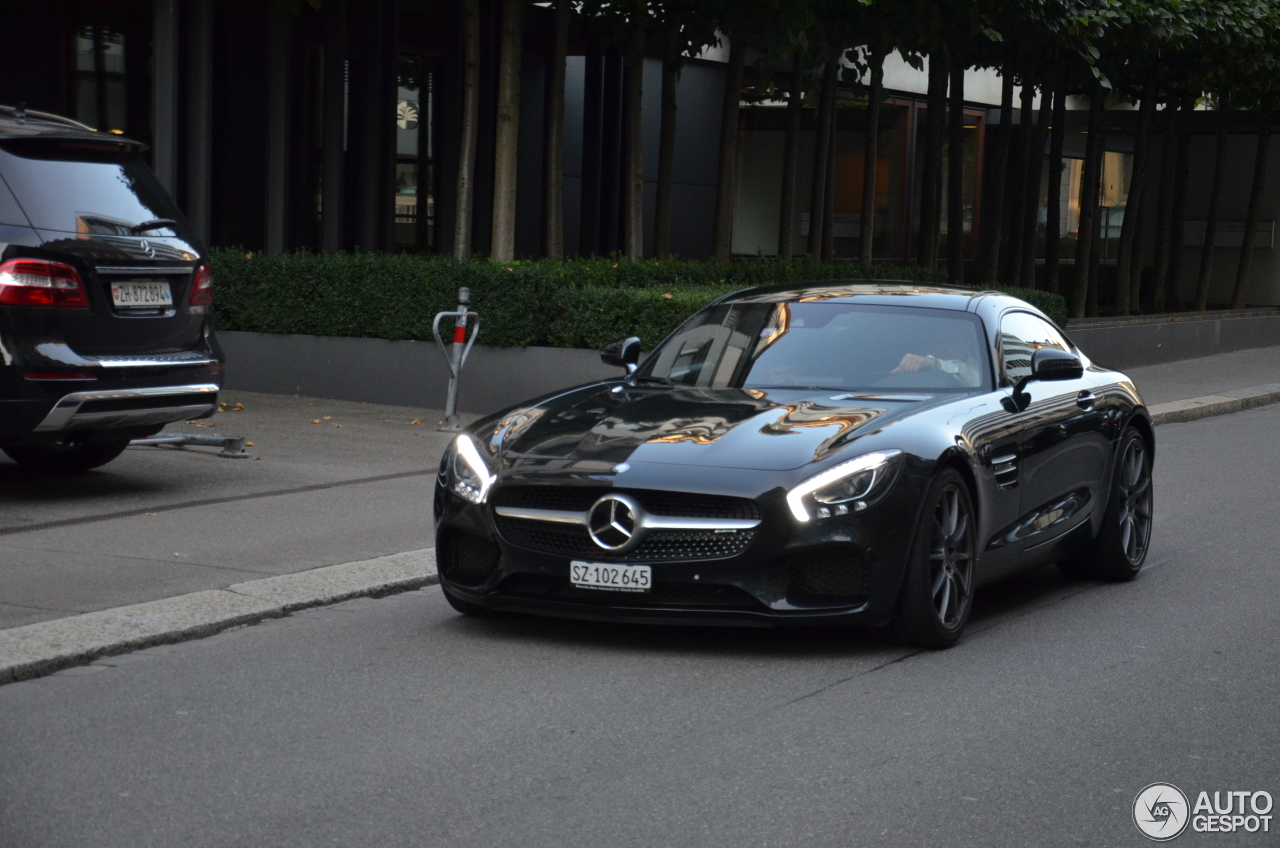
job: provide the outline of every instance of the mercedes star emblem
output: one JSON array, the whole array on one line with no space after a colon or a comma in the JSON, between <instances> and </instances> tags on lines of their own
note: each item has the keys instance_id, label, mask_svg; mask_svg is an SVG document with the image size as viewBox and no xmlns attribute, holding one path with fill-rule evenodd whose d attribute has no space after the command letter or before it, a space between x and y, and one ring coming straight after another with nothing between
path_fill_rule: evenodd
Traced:
<instances>
[{"instance_id":1,"label":"mercedes star emblem","mask_svg":"<svg viewBox=\"0 0 1280 848\"><path fill-rule=\"evenodd\" d=\"M155 250L146 239L140 241L140 249L150 258L154 258L156 254Z\"/></svg>"},{"instance_id":2,"label":"mercedes star emblem","mask_svg":"<svg viewBox=\"0 0 1280 848\"><path fill-rule=\"evenodd\" d=\"M609 494L599 499L590 509L587 518L588 531L592 539L600 548L610 551L622 551L638 541L641 508L633 499L625 495Z\"/></svg>"}]
</instances>

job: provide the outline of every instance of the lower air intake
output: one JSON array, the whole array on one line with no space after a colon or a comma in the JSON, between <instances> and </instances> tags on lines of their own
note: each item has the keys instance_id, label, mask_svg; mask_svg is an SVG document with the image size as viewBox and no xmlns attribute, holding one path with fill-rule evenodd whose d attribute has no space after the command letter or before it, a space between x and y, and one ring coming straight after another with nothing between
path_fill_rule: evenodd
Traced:
<instances>
[{"instance_id":1,"label":"lower air intake","mask_svg":"<svg viewBox=\"0 0 1280 848\"><path fill-rule=\"evenodd\" d=\"M796 598L827 601L838 600L855 600L863 598L869 593L869 577L867 564L861 553L849 548L829 548L798 555L789 559L786 566L790 582L790 590L788 595Z\"/></svg>"},{"instance_id":2,"label":"lower air intake","mask_svg":"<svg viewBox=\"0 0 1280 848\"><path fill-rule=\"evenodd\" d=\"M500 562L500 549L489 541L465 532L452 531L445 534L441 540L437 551L439 572L446 579L459 585L473 587L482 585L494 572Z\"/></svg>"}]
</instances>

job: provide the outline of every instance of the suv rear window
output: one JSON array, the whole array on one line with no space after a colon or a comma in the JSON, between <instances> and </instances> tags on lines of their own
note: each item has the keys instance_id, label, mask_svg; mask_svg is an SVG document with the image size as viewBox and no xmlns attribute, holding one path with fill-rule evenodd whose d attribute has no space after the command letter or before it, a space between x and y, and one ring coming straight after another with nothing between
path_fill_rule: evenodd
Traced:
<instances>
[{"instance_id":1,"label":"suv rear window","mask_svg":"<svg viewBox=\"0 0 1280 848\"><path fill-rule=\"evenodd\" d=\"M0 143L0 172L33 226L43 229L84 234L176 236L172 228L162 226L140 230L134 229L148 222L166 219L182 221L181 214L138 154L130 149L100 143L38 139L15 139Z\"/></svg>"}]
</instances>

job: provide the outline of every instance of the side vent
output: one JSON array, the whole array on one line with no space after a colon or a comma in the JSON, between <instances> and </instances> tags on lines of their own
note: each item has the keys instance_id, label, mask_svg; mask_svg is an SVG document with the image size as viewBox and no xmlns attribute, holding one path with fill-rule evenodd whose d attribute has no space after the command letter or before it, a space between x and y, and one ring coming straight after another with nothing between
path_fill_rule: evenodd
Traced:
<instances>
[{"instance_id":1,"label":"side vent","mask_svg":"<svg viewBox=\"0 0 1280 848\"><path fill-rule=\"evenodd\" d=\"M1003 489L1010 489L1016 486L1018 477L1017 454L1011 454L992 458L992 466L997 484Z\"/></svg>"}]
</instances>

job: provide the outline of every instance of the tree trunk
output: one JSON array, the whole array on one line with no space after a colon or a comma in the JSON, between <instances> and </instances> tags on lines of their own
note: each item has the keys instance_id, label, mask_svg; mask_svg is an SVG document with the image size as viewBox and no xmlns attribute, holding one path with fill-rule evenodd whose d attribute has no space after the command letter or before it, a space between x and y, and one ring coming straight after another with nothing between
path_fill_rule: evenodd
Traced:
<instances>
[{"instance_id":1,"label":"tree trunk","mask_svg":"<svg viewBox=\"0 0 1280 848\"><path fill-rule=\"evenodd\" d=\"M1021 222L1024 195L1028 192L1030 180L1030 164L1033 139L1032 115L1034 103L1034 86L1029 83L1029 72L1024 72L1023 84L1020 94L1020 115L1018 139L1018 165L1011 196L1013 200L1010 221L1010 234L1006 282L1013 285L1024 285L1019 276L1023 267L1024 233Z\"/></svg>"},{"instance_id":2,"label":"tree trunk","mask_svg":"<svg viewBox=\"0 0 1280 848\"><path fill-rule=\"evenodd\" d=\"M872 263L874 230L880 108L883 80L884 51L878 50L871 54L871 75L868 106L867 127L864 144L864 174L860 229L861 262L868 264Z\"/></svg>"},{"instance_id":3,"label":"tree trunk","mask_svg":"<svg viewBox=\"0 0 1280 848\"><path fill-rule=\"evenodd\" d=\"M741 37L733 37L731 41L724 96L722 106L717 183L714 216L714 258L720 261L726 261L731 257L733 228L733 206L735 198L736 146L745 51Z\"/></svg>"},{"instance_id":4,"label":"tree trunk","mask_svg":"<svg viewBox=\"0 0 1280 848\"><path fill-rule=\"evenodd\" d=\"M457 261L469 260L471 255L475 160L476 156L479 93L479 0L462 0L460 9L463 46L462 114L459 136L459 152L453 254ZM420 210L420 214L425 214L425 208Z\"/></svg>"},{"instance_id":5,"label":"tree trunk","mask_svg":"<svg viewBox=\"0 0 1280 848\"><path fill-rule=\"evenodd\" d=\"M345 120L346 82L346 4L337 0L332 0L324 7L324 52L322 90L321 245L324 252L341 251L344 240L343 211L344 207L345 159L344 151L346 136ZM467 25L466 12L476 10L475 0L463 4L463 25L465 30Z\"/></svg>"},{"instance_id":6,"label":"tree trunk","mask_svg":"<svg viewBox=\"0 0 1280 848\"><path fill-rule=\"evenodd\" d=\"M624 116L625 132L626 168L624 188L624 253L632 262L642 260L644 247L643 196L643 73L645 30L637 25L631 30L625 64Z\"/></svg>"},{"instance_id":7,"label":"tree trunk","mask_svg":"<svg viewBox=\"0 0 1280 848\"><path fill-rule=\"evenodd\" d=\"M834 202L837 161L836 151L838 135L838 112L834 108L830 127L829 154L827 160L827 170L825 184L821 257L822 262L831 262L834 258Z\"/></svg>"},{"instance_id":8,"label":"tree trunk","mask_svg":"<svg viewBox=\"0 0 1280 848\"><path fill-rule=\"evenodd\" d=\"M995 148L989 160L992 166L992 172L988 179L989 191L989 205L984 212L982 270L982 286L992 286L997 283L1006 192L1006 180L1012 135L1013 87L1012 47L1006 47L1002 70L1000 120L995 139Z\"/></svg>"},{"instance_id":9,"label":"tree trunk","mask_svg":"<svg viewBox=\"0 0 1280 848\"><path fill-rule=\"evenodd\" d=\"M1045 290L1056 293L1059 289L1061 233L1061 193L1065 123L1065 103L1067 94L1068 72L1064 69L1060 72L1055 86L1051 116L1051 126L1047 197L1046 203Z\"/></svg>"},{"instance_id":10,"label":"tree trunk","mask_svg":"<svg viewBox=\"0 0 1280 848\"><path fill-rule=\"evenodd\" d=\"M838 56L828 60L824 75L818 119L815 135L815 150L812 177L808 242L808 255L815 260L821 257L823 226L827 185L827 167L830 154L831 128L834 116L838 67Z\"/></svg>"},{"instance_id":11,"label":"tree trunk","mask_svg":"<svg viewBox=\"0 0 1280 848\"><path fill-rule=\"evenodd\" d=\"M1048 132L1050 113L1048 108L1049 90L1046 76L1042 76L1041 97L1031 147L1031 154L1028 165L1028 178L1022 211L1022 267L1020 277L1022 286L1032 289L1037 288L1036 271L1036 240L1040 202L1040 189L1044 158L1044 150Z\"/></svg>"},{"instance_id":12,"label":"tree trunk","mask_svg":"<svg viewBox=\"0 0 1280 848\"><path fill-rule=\"evenodd\" d=\"M520 69L522 54L522 0L502 0L498 71L498 87L495 136L494 190L491 257L501 263L514 260L515 238L520 82Z\"/></svg>"},{"instance_id":13,"label":"tree trunk","mask_svg":"<svg viewBox=\"0 0 1280 848\"><path fill-rule=\"evenodd\" d=\"M676 126L678 112L677 81L680 59L680 26L676 23L669 23L665 33L662 74L660 135L659 142L654 231L654 254L662 259L670 254L671 205L674 173Z\"/></svg>"},{"instance_id":14,"label":"tree trunk","mask_svg":"<svg viewBox=\"0 0 1280 848\"><path fill-rule=\"evenodd\" d=\"M564 259L563 170L565 88L565 72L570 19L572 9L571 0L555 0L555 13L553 45L549 68L544 150L544 206L545 236L544 251L547 259L560 260Z\"/></svg>"},{"instance_id":15,"label":"tree trunk","mask_svg":"<svg viewBox=\"0 0 1280 848\"><path fill-rule=\"evenodd\" d=\"M1117 258L1115 282L1116 288L1116 315L1127 315L1138 307L1136 282L1140 277L1142 264L1140 230L1145 209L1149 204L1144 203L1144 184L1149 155L1150 128L1155 114L1157 82L1154 74L1145 87L1139 111L1130 183ZM1133 274L1135 263L1138 270Z\"/></svg>"},{"instance_id":16,"label":"tree trunk","mask_svg":"<svg viewBox=\"0 0 1280 848\"><path fill-rule=\"evenodd\" d=\"M1177 151L1175 159L1175 175L1170 227L1169 269L1167 279L1166 302L1172 311L1183 311L1185 307L1180 288L1181 272L1185 239L1184 229L1188 180L1191 114L1195 107L1196 93L1190 90L1184 93L1177 117Z\"/></svg>"},{"instance_id":17,"label":"tree trunk","mask_svg":"<svg viewBox=\"0 0 1280 848\"><path fill-rule=\"evenodd\" d=\"M1163 120L1163 140L1156 224L1156 241L1153 272L1154 300L1154 312L1163 313L1166 309L1165 297L1168 274L1172 185L1174 181L1177 139L1176 126L1176 104L1170 97Z\"/></svg>"},{"instance_id":18,"label":"tree trunk","mask_svg":"<svg viewBox=\"0 0 1280 848\"><path fill-rule=\"evenodd\" d=\"M1231 303L1231 309L1240 309L1246 306L1250 282L1250 275L1256 236L1259 207L1266 177L1273 113L1269 110L1262 112L1259 130L1252 186L1247 210L1243 240L1235 287Z\"/></svg>"},{"instance_id":19,"label":"tree trunk","mask_svg":"<svg viewBox=\"0 0 1280 848\"><path fill-rule=\"evenodd\" d=\"M964 118L963 114L965 65L963 61L956 59L950 65L949 158L947 230L947 265L949 282L954 285L964 285L963 255L964 211L964 161L963 140Z\"/></svg>"},{"instance_id":20,"label":"tree trunk","mask_svg":"<svg viewBox=\"0 0 1280 848\"><path fill-rule=\"evenodd\" d=\"M787 123L785 140L779 225L779 258L789 259L793 256L795 194L799 141L803 104L803 80L801 56L798 51L793 60L791 84L787 108Z\"/></svg>"},{"instance_id":21,"label":"tree trunk","mask_svg":"<svg viewBox=\"0 0 1280 848\"><path fill-rule=\"evenodd\" d=\"M941 153L944 134L944 121L948 76L945 54L941 50L929 57L929 67L925 140L920 197L920 212L918 264L930 269L936 268L940 217L939 188L941 180Z\"/></svg>"},{"instance_id":22,"label":"tree trunk","mask_svg":"<svg viewBox=\"0 0 1280 848\"><path fill-rule=\"evenodd\" d=\"M1071 297L1070 318L1080 318L1086 315L1090 264L1096 239L1096 211L1098 204L1101 139L1100 133L1103 107L1103 94L1101 85L1095 81L1090 92L1089 127L1079 200L1080 212L1075 263L1075 274Z\"/></svg>"},{"instance_id":23,"label":"tree trunk","mask_svg":"<svg viewBox=\"0 0 1280 848\"><path fill-rule=\"evenodd\" d=\"M1206 311L1207 305L1220 210L1221 197L1224 180L1225 160L1229 114L1226 107L1225 98L1220 98L1217 105L1219 126L1216 141L1213 179L1206 222L1194 304L1193 308L1197 311Z\"/></svg>"}]
</instances>

